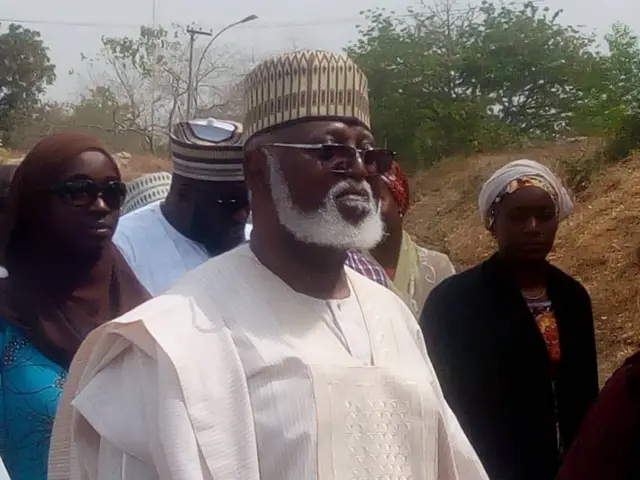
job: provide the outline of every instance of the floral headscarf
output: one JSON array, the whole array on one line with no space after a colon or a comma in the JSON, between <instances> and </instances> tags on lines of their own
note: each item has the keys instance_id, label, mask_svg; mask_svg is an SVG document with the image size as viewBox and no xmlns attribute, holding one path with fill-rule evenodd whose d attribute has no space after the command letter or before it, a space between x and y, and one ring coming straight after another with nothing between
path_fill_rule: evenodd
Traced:
<instances>
[{"instance_id":1,"label":"floral headscarf","mask_svg":"<svg viewBox=\"0 0 640 480\"><path fill-rule=\"evenodd\" d=\"M497 170L483 186L478 199L480 215L485 226L488 230L493 226L496 208L505 195L511 194L521 188L528 186L534 186L542 189L549 193L556 206L556 212L560 221L564 220L572 212L573 204L568 193L559 180L548 168L537 162L529 160L519 160L510 163Z\"/></svg>"}]
</instances>

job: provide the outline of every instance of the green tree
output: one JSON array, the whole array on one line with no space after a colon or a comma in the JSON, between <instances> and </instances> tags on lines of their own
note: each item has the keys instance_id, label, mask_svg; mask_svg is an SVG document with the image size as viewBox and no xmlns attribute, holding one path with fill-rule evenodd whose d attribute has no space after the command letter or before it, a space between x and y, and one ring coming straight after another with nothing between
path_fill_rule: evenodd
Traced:
<instances>
[{"instance_id":1,"label":"green tree","mask_svg":"<svg viewBox=\"0 0 640 480\"><path fill-rule=\"evenodd\" d=\"M584 74L593 56L590 52L595 40L573 27L561 24L557 21L562 11L551 12L548 7L541 8L531 1L521 6L511 5L496 6L488 2L483 2L476 20L472 23L468 34L471 39L463 67L463 77L469 86L492 104L495 116L502 122L513 127L522 135L546 137L567 129L570 124L572 108L580 96L584 79Z\"/></svg>"},{"instance_id":2,"label":"green tree","mask_svg":"<svg viewBox=\"0 0 640 480\"><path fill-rule=\"evenodd\" d=\"M424 166L467 145L471 149L475 143L475 129L486 113L486 105L470 96L460 74L464 55L466 38L464 33L470 23L472 11L460 13L454 10L451 3L443 3L434 8L418 10L411 8L405 16L398 16L395 12L378 9L365 12L366 26L359 28L360 39L347 48L347 53L363 68L369 79L373 124L377 137L399 152L404 163L411 167Z\"/></svg>"},{"instance_id":3,"label":"green tree","mask_svg":"<svg viewBox=\"0 0 640 480\"><path fill-rule=\"evenodd\" d=\"M478 8L458 9L448 0L435 6L410 9L403 16L382 9L365 12L366 25L359 30L360 38L346 49L369 76L372 105L373 127L376 135L405 156L405 162L417 167L429 164L446 155L501 146L519 141L524 137L551 137L570 126L574 104L581 98L585 72L595 60L592 53L593 39L574 28L557 23L560 13L538 8L533 3L496 6L486 1Z\"/></svg>"},{"instance_id":4,"label":"green tree","mask_svg":"<svg viewBox=\"0 0 640 480\"><path fill-rule=\"evenodd\" d=\"M10 145L12 132L29 119L38 105L41 97L47 86L52 84L55 80L55 66L49 62L48 48L44 45L39 32L24 28L16 24L10 24L7 31L0 35L0 61L2 65L0 72L0 127L3 142Z\"/></svg>"},{"instance_id":5,"label":"green tree","mask_svg":"<svg viewBox=\"0 0 640 480\"><path fill-rule=\"evenodd\" d=\"M640 45L638 37L627 25L616 23L605 37L608 52L599 54L587 75L588 87L584 89L584 94L575 109L577 131L583 134L610 134L619 128L627 115L640 111Z\"/></svg>"}]
</instances>

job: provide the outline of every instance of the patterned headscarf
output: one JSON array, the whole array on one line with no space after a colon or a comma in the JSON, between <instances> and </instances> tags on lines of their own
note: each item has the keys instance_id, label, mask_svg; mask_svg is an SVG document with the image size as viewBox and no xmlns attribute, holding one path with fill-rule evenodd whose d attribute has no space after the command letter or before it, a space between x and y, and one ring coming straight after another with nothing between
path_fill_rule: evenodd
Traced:
<instances>
[{"instance_id":1,"label":"patterned headscarf","mask_svg":"<svg viewBox=\"0 0 640 480\"><path fill-rule=\"evenodd\" d=\"M394 200L398 206L400 215L403 216L407 213L410 205L410 195L408 177L402 170L399 164L394 160L391 167L388 172L382 175L383 180L387 186Z\"/></svg>"},{"instance_id":2,"label":"patterned headscarf","mask_svg":"<svg viewBox=\"0 0 640 480\"><path fill-rule=\"evenodd\" d=\"M478 202L481 218L486 228L490 229L494 223L496 207L506 195L511 194L523 187L532 186L540 188L549 193L555 204L557 217L561 222L572 213L573 205L568 193L559 180L547 167L535 161L523 159L509 163L496 171L484 185L479 195Z\"/></svg>"}]
</instances>

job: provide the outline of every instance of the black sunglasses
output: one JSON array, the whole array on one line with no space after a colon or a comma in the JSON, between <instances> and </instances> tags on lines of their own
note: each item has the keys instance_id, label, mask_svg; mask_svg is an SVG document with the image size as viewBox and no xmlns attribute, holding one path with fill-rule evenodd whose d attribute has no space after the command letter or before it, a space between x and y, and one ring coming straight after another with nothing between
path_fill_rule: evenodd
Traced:
<instances>
[{"instance_id":1,"label":"black sunglasses","mask_svg":"<svg viewBox=\"0 0 640 480\"><path fill-rule=\"evenodd\" d=\"M116 210L120 209L125 199L127 193L126 186L123 182L117 181L111 181L104 184L100 185L91 180L85 179L73 179L60 182L53 186L52 191L55 194L63 201L68 204L77 207L87 207L93 205L100 197L111 210Z\"/></svg>"},{"instance_id":2,"label":"black sunglasses","mask_svg":"<svg viewBox=\"0 0 640 480\"><path fill-rule=\"evenodd\" d=\"M299 149L315 153L321 165L335 173L343 174L352 171L357 160L359 157L370 175L380 175L388 172L391 168L396 153L391 150L378 148L366 149L357 149L349 145L335 144L302 144L272 143L265 146L270 146Z\"/></svg>"},{"instance_id":3,"label":"black sunglasses","mask_svg":"<svg viewBox=\"0 0 640 480\"><path fill-rule=\"evenodd\" d=\"M235 214L241 210L248 209L250 205L248 198L243 198L240 197L236 198L220 198L215 200L215 204L222 210L231 215Z\"/></svg>"}]
</instances>

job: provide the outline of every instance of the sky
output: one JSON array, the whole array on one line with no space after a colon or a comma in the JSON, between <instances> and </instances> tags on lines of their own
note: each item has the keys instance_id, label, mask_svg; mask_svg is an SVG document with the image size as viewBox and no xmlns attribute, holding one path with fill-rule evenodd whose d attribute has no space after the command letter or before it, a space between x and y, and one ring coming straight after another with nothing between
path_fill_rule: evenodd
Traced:
<instances>
[{"instance_id":1,"label":"sky","mask_svg":"<svg viewBox=\"0 0 640 480\"><path fill-rule=\"evenodd\" d=\"M223 34L219 41L247 51L252 51L258 56L298 48L316 48L339 52L348 42L357 39L356 26L360 20L359 12L367 8L382 7L402 13L416 0L237 0L226 3L217 0L39 0L11 1L0 2L0 23L7 25L12 20L29 28L39 30L57 68L57 82L46 92L49 99L63 101L72 99L82 92L88 81L85 76L86 67L81 60L81 54L94 55L99 51L102 36L137 36L140 25L153 23L154 1L157 23L166 27L174 23L187 25L193 23L205 29L218 30L249 15L258 15L258 19L246 25L233 28ZM608 0L604 2L593 0L540 0L538 4L554 10L563 9L560 19L565 23L582 26L588 31L602 36L613 22L623 21L640 33L640 0ZM456 4L460 9L469 4L477 4L480 0L470 0Z\"/></svg>"}]
</instances>

